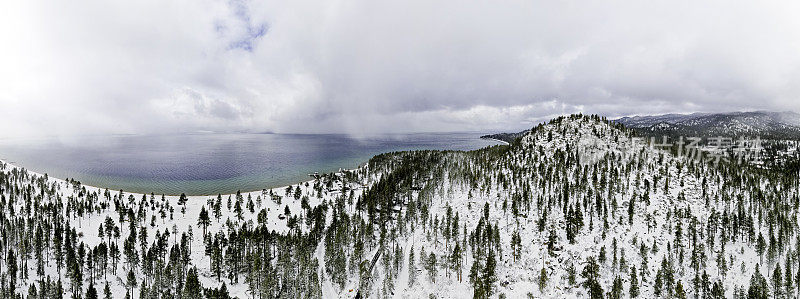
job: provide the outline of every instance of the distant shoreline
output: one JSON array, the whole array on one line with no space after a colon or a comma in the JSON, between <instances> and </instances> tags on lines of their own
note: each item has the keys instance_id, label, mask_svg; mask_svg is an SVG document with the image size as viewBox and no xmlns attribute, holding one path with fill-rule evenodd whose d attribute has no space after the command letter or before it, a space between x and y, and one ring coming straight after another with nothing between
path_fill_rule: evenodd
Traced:
<instances>
[{"instance_id":1,"label":"distant shoreline","mask_svg":"<svg viewBox=\"0 0 800 299\"><path fill-rule=\"evenodd\" d=\"M372 155L351 165L348 165L352 167L342 167L326 170L322 168L317 169L310 172L305 172L291 180L283 180L274 184L262 182L264 184L249 184L242 189L236 189L237 184L226 184L225 190L219 190L223 192L192 192L197 188L193 188L193 182L188 182L187 188L182 188L178 185L172 184L172 187L165 188L159 185L160 181L153 179L137 183L127 188L120 185L125 185L124 181L119 184L114 183L113 180L104 184L96 179L88 178L82 178L63 173L54 175L49 173L50 169L43 169L40 167L35 170L25 166L20 165L5 158L0 158L0 162L4 163L10 167L24 169L30 173L34 173L42 176L47 173L49 177L63 181L70 179L81 182L81 185L98 189L103 190L117 191L122 190L127 193L142 194L159 194L167 196L179 196L183 193L191 197L200 197L215 196L219 194L234 194L238 191L242 193L246 193L259 192L263 190L278 189L282 189L288 186L294 186L316 181L313 177L309 177L308 174L317 171L321 174L327 174L332 172L360 170L367 165L369 160L376 155ZM509 145L508 142L494 138L486 138L478 137L477 139L483 139L493 143ZM494 144L484 144L476 149L496 145ZM225 184L225 182L209 182L212 184ZM155 192L160 189L163 191Z\"/></svg>"},{"instance_id":2,"label":"distant shoreline","mask_svg":"<svg viewBox=\"0 0 800 299\"><path fill-rule=\"evenodd\" d=\"M510 143L506 141L490 137L479 137L482 139L492 140L498 142L503 143L505 145L510 145Z\"/></svg>"},{"instance_id":3,"label":"distant shoreline","mask_svg":"<svg viewBox=\"0 0 800 299\"><path fill-rule=\"evenodd\" d=\"M100 191L108 190L114 192L122 191L128 194L141 195L147 195L151 194L158 195L162 195L166 197L180 197L181 194L154 193L154 192L145 193L133 191L127 191L123 189L114 189L98 186L84 184L75 178L62 178L51 176L46 173L42 173L25 168L8 162L0 158L0 164L5 165L7 171L14 168L24 170L30 174L32 174L43 177L46 175L48 176L48 181L53 181L61 183L69 183L67 179L75 180L88 190L92 189L97 191L99 195ZM264 188L257 190L239 191L240 194L251 194L264 191L265 190L281 190L287 187L293 187L313 182L318 179L310 179L287 185L268 188ZM220 193L216 194L185 195L188 198L202 198L213 197L219 195L235 195L236 193ZM358 167L353 169L348 169L342 168L341 170L333 173L357 170L368 166L366 162Z\"/></svg>"}]
</instances>

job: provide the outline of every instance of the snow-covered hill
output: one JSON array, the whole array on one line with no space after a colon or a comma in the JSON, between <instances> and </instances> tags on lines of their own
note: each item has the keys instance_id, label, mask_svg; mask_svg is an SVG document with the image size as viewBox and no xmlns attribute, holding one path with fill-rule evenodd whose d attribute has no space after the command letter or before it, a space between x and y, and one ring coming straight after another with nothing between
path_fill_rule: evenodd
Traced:
<instances>
[{"instance_id":1,"label":"snow-covered hill","mask_svg":"<svg viewBox=\"0 0 800 299\"><path fill-rule=\"evenodd\" d=\"M681 134L685 136L701 136L705 137L714 136L759 136L763 139L800 139L800 114L788 112L751 111L753 112L709 113L677 114L625 117L614 120L616 122L637 130L644 134L665 135L672 135Z\"/></svg>"},{"instance_id":2,"label":"snow-covered hill","mask_svg":"<svg viewBox=\"0 0 800 299\"><path fill-rule=\"evenodd\" d=\"M798 175L725 163L715 164L666 153L632 138L633 132L597 116L572 115L533 128L516 143L467 152L433 151L400 152L378 155L362 167L284 188L210 197L180 197L134 194L101 189L39 175L2 163L0 177L3 241L0 245L3 294L56 293L85 297L92 285L103 297L103 288L108 282L110 297L193 298L202 295L225 298L224 293L241 298L352 297L432 298L499 297L520 298L611 297L732 297L747 293L797 295L800 278L797 235Z\"/></svg>"}]
</instances>

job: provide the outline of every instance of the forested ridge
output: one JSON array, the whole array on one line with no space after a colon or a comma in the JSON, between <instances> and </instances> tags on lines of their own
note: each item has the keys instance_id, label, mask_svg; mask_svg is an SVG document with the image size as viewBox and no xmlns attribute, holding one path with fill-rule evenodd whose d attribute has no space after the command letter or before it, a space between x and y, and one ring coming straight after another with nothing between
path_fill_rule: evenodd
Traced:
<instances>
[{"instance_id":1,"label":"forested ridge","mask_svg":"<svg viewBox=\"0 0 800 299\"><path fill-rule=\"evenodd\" d=\"M51 178L0 162L0 291L4 298L179 298L459 297L492 298L502 297L681 298L788 298L800 295L800 237L796 234L799 203L797 173L732 161L714 162L691 159L634 142L635 132L598 116L570 115L535 127L511 144L493 146L474 151L420 151L385 153L374 157L358 169L323 175L311 181L282 188L215 196L168 196L130 193L85 186L76 181Z\"/></svg>"}]
</instances>

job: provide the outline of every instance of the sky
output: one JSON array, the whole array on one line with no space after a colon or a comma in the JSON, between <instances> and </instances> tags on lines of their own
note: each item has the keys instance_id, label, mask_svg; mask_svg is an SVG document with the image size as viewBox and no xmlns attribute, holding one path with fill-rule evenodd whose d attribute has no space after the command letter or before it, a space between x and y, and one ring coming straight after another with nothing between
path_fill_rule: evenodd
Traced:
<instances>
[{"instance_id":1,"label":"sky","mask_svg":"<svg viewBox=\"0 0 800 299\"><path fill-rule=\"evenodd\" d=\"M493 132L522 130L557 115L579 112L609 116L754 110L800 111L800 1L675 0L629 1L517 1L413 0L403 1L359 0L340 1L154 0L6 0L0 2L0 137L51 135L128 134L210 131L301 133L345 133L357 136L390 132L480 131Z\"/></svg>"}]
</instances>

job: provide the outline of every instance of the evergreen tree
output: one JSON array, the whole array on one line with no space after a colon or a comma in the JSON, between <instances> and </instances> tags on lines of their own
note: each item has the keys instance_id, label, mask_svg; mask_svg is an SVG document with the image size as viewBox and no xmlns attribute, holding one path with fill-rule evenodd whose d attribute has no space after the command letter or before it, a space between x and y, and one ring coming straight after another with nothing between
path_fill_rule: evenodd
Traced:
<instances>
[{"instance_id":1,"label":"evergreen tree","mask_svg":"<svg viewBox=\"0 0 800 299\"><path fill-rule=\"evenodd\" d=\"M769 290L766 279L760 274L758 265L755 266L755 271L751 277L750 281L750 285L747 291L747 297L754 299L767 299L768 297Z\"/></svg>"},{"instance_id":2,"label":"evergreen tree","mask_svg":"<svg viewBox=\"0 0 800 299\"><path fill-rule=\"evenodd\" d=\"M36 288L34 284L31 284L28 290L28 298L36 298L38 297L38 293ZM96 295L95 298L93 299L96 299ZM88 297L86 298L88 299Z\"/></svg>"},{"instance_id":3,"label":"evergreen tree","mask_svg":"<svg viewBox=\"0 0 800 299\"><path fill-rule=\"evenodd\" d=\"M548 281L547 272L545 268L542 268L540 272L538 280L538 284L539 290L543 293Z\"/></svg>"},{"instance_id":4,"label":"evergreen tree","mask_svg":"<svg viewBox=\"0 0 800 299\"><path fill-rule=\"evenodd\" d=\"M87 299L98 299L98 294L93 284L90 284L87 290L85 297Z\"/></svg>"},{"instance_id":5,"label":"evergreen tree","mask_svg":"<svg viewBox=\"0 0 800 299\"><path fill-rule=\"evenodd\" d=\"M710 298L715 299L721 299L725 298L725 292L720 281L716 281L713 285Z\"/></svg>"},{"instance_id":6,"label":"evergreen tree","mask_svg":"<svg viewBox=\"0 0 800 299\"><path fill-rule=\"evenodd\" d=\"M437 259L436 255L432 252L431 252L426 260L425 265L426 271L428 272L428 276L430 281L435 283L436 282L437 270Z\"/></svg>"},{"instance_id":7,"label":"evergreen tree","mask_svg":"<svg viewBox=\"0 0 800 299\"><path fill-rule=\"evenodd\" d=\"M456 274L456 278L460 283L462 276L462 257L461 246L457 242L453 248L453 251L450 257L450 262L452 269Z\"/></svg>"},{"instance_id":8,"label":"evergreen tree","mask_svg":"<svg viewBox=\"0 0 800 299\"><path fill-rule=\"evenodd\" d=\"M183 298L190 299L197 298L201 297L202 286L198 278L197 267L192 267L187 273L186 280L182 294L183 294Z\"/></svg>"},{"instance_id":9,"label":"evergreen tree","mask_svg":"<svg viewBox=\"0 0 800 299\"><path fill-rule=\"evenodd\" d=\"M599 265L596 261L594 257L589 256L586 261L583 269L580 275L584 278L583 287L586 288L589 294L590 298L595 299L603 299L604 292L601 286L598 281L599 277Z\"/></svg>"},{"instance_id":10,"label":"evergreen tree","mask_svg":"<svg viewBox=\"0 0 800 299\"><path fill-rule=\"evenodd\" d=\"M208 213L208 212L205 208L205 206L203 206L199 214L198 222L197 224L203 228L203 236L206 236L207 232L207 229L210 224L210 219Z\"/></svg>"},{"instance_id":11,"label":"evergreen tree","mask_svg":"<svg viewBox=\"0 0 800 299\"><path fill-rule=\"evenodd\" d=\"M575 285L576 281L576 270L573 263L571 262L570 262L567 267L567 281L569 285L570 288Z\"/></svg>"},{"instance_id":12,"label":"evergreen tree","mask_svg":"<svg viewBox=\"0 0 800 299\"><path fill-rule=\"evenodd\" d=\"M487 259L486 264L484 268L483 279L482 277L483 283L483 289L487 297L491 296L494 292L494 284L497 279L495 271L496 267L495 254L490 250L487 255Z\"/></svg>"},{"instance_id":13,"label":"evergreen tree","mask_svg":"<svg viewBox=\"0 0 800 299\"><path fill-rule=\"evenodd\" d=\"M128 292L127 291L128 296L133 297L133 289L137 288L137 283L135 275L133 272L133 270L129 270L127 275L127 279L126 284Z\"/></svg>"},{"instance_id":14,"label":"evergreen tree","mask_svg":"<svg viewBox=\"0 0 800 299\"><path fill-rule=\"evenodd\" d=\"M623 292L623 286L622 279L618 275L614 278L613 283L611 289L609 292L608 297L610 299L618 299L622 298Z\"/></svg>"},{"instance_id":15,"label":"evergreen tree","mask_svg":"<svg viewBox=\"0 0 800 299\"><path fill-rule=\"evenodd\" d=\"M677 299L686 299L686 293L683 286L682 281L679 280L676 285L674 297Z\"/></svg>"},{"instance_id":16,"label":"evergreen tree","mask_svg":"<svg viewBox=\"0 0 800 299\"><path fill-rule=\"evenodd\" d=\"M764 238L762 234L760 232L757 240L756 243L756 251L758 254L760 259L760 263L763 263L763 254L765 250L766 246L766 243Z\"/></svg>"},{"instance_id":17,"label":"evergreen tree","mask_svg":"<svg viewBox=\"0 0 800 299\"><path fill-rule=\"evenodd\" d=\"M408 277L409 287L413 286L416 282L417 273L416 269L415 256L415 251L412 245L410 252L409 251L408 264Z\"/></svg>"},{"instance_id":18,"label":"evergreen tree","mask_svg":"<svg viewBox=\"0 0 800 299\"><path fill-rule=\"evenodd\" d=\"M104 299L110 299L112 298L112 294L108 283L106 281L105 286L103 291L104 295Z\"/></svg>"},{"instance_id":19,"label":"evergreen tree","mask_svg":"<svg viewBox=\"0 0 800 299\"><path fill-rule=\"evenodd\" d=\"M779 264L775 266L772 277L772 283L774 295L775 298L779 298L783 296L783 276L780 265Z\"/></svg>"},{"instance_id":20,"label":"evergreen tree","mask_svg":"<svg viewBox=\"0 0 800 299\"><path fill-rule=\"evenodd\" d=\"M630 281L629 294L631 298L633 298L638 297L639 293L639 281L637 275L636 267L632 265L630 272Z\"/></svg>"}]
</instances>

